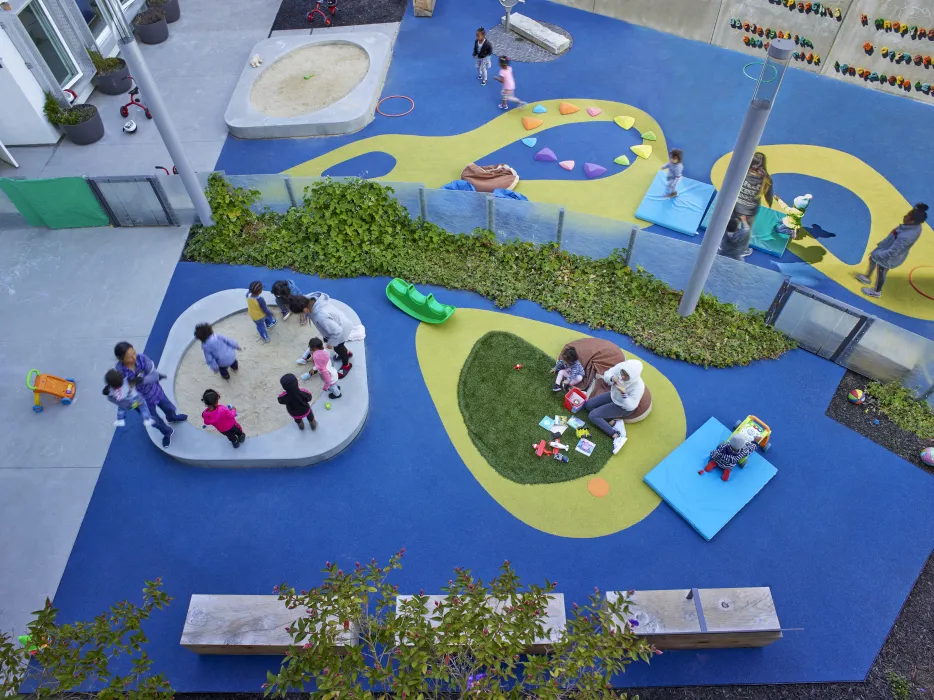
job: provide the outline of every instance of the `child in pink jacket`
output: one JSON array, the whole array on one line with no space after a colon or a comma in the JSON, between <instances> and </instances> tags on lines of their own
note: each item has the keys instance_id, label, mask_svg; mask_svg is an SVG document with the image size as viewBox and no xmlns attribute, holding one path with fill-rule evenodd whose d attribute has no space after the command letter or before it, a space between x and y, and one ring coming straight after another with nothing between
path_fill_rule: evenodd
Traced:
<instances>
[{"instance_id":1,"label":"child in pink jacket","mask_svg":"<svg viewBox=\"0 0 934 700\"><path fill-rule=\"evenodd\" d=\"M233 406L219 405L220 396L214 389L208 389L203 393L202 400L207 407L202 414L204 425L212 425L230 440L234 448L239 448L246 436L236 419L237 411Z\"/></svg>"},{"instance_id":2,"label":"child in pink jacket","mask_svg":"<svg viewBox=\"0 0 934 700\"><path fill-rule=\"evenodd\" d=\"M325 348L322 339L314 336L309 342L309 346L298 363L305 365L310 358L315 366L314 372L307 372L300 376L302 380L309 380L314 373L320 376L324 384L324 391L328 392L329 398L333 399L340 398L342 394L339 385L337 384L338 374L331 362L330 354Z\"/></svg>"}]
</instances>

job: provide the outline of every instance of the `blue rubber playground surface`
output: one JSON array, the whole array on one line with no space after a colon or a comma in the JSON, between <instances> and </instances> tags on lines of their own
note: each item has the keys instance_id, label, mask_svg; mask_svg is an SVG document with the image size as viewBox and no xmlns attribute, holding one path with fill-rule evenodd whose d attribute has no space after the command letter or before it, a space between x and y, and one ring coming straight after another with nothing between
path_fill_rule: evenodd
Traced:
<instances>
[{"instance_id":1,"label":"blue rubber playground surface","mask_svg":"<svg viewBox=\"0 0 934 700\"><path fill-rule=\"evenodd\" d=\"M344 563L385 558L405 545L404 570L394 579L401 590L438 590L455 566L471 567L481 577L491 577L506 558L526 581L557 580L569 603L583 599L596 586L603 590L770 586L783 627L797 629L765 649L664 653L647 666L637 664L618 681L623 686L843 681L863 679L927 557L934 534L934 483L927 474L823 414L844 370L808 352L792 351L778 360L727 370L706 370L635 349L672 381L682 397L689 435L713 417L725 425L752 413L770 423L775 447L767 454L778 473L711 542L705 542L664 502L639 523L621 532L595 539L558 538L530 528L506 512L480 487L449 441L420 372L415 350L416 321L393 308L384 295L387 279L322 280L295 275L301 289L321 289L353 307L366 325L371 412L357 440L336 458L308 469L196 469L173 461L154 448L140 429L126 429L115 436L55 600L64 620L89 619L117 600L136 598L144 580L161 576L174 603L147 624L155 668L166 672L176 691L257 692L277 658L198 656L178 646L191 593L267 594L284 579L301 588L319 584L324 560ZM145 351L157 360L175 317L200 297L258 279L272 281L283 273L247 268L180 263L171 282ZM475 294L425 287L420 290L459 307L493 310L493 305ZM525 301L504 312L563 326L562 318ZM634 350L624 336L578 328Z\"/></svg>"}]
</instances>

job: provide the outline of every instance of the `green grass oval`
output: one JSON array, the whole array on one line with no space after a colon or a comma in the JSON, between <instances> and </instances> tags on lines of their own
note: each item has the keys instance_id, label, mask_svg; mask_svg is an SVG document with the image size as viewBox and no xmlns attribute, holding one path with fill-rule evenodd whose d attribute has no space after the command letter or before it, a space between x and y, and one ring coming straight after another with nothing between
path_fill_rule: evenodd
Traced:
<instances>
[{"instance_id":1,"label":"green grass oval","mask_svg":"<svg viewBox=\"0 0 934 700\"><path fill-rule=\"evenodd\" d=\"M566 430L561 441L569 447L567 464L548 457L537 457L532 447L544 438L550 440L550 434L538 424L544 416L571 415L563 406L564 392L552 392L554 359L538 348L512 333L491 330L476 342L462 368L458 385L458 403L471 440L490 466L506 479L523 484L561 483L600 472L612 453L612 440L588 424L595 450L589 457L574 450L578 440L572 427ZM523 366L521 370L513 369L518 363Z\"/></svg>"}]
</instances>

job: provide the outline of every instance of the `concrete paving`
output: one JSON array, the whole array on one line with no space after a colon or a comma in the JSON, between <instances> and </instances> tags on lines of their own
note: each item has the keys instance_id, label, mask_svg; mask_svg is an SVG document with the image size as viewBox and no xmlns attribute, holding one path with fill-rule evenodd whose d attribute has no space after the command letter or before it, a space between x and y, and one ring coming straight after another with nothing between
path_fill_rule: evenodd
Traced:
<instances>
[{"instance_id":1,"label":"concrete paving","mask_svg":"<svg viewBox=\"0 0 934 700\"><path fill-rule=\"evenodd\" d=\"M0 452L0 624L0 630L20 634L46 598L54 596L113 436L114 407L99 395L104 372L114 364L113 347L120 339L144 347L187 235L187 228L97 228L50 231L42 229L17 229L0 231L0 324L5 329L0 344L0 421L4 427L3 448ZM25 373L32 368L61 377L74 377L78 388L74 405L64 406L45 396L43 414L31 411L32 397L25 385Z\"/></svg>"}]
</instances>

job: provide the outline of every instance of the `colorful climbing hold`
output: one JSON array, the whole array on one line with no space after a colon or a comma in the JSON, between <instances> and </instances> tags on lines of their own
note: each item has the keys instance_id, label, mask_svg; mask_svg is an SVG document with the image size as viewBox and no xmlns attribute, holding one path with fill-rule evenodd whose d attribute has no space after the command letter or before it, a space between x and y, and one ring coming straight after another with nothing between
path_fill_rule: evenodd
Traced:
<instances>
[{"instance_id":1,"label":"colorful climbing hold","mask_svg":"<svg viewBox=\"0 0 934 700\"><path fill-rule=\"evenodd\" d=\"M567 160L565 161L561 161L559 164L560 167L568 171L572 171L575 166L575 161L571 160Z\"/></svg>"},{"instance_id":2,"label":"colorful climbing hold","mask_svg":"<svg viewBox=\"0 0 934 700\"><path fill-rule=\"evenodd\" d=\"M652 152L652 146L648 144L639 144L641 145L632 146L631 149L636 155L643 159L647 159L651 156Z\"/></svg>"},{"instance_id":3,"label":"colorful climbing hold","mask_svg":"<svg viewBox=\"0 0 934 700\"><path fill-rule=\"evenodd\" d=\"M530 148L535 146L537 142L537 138L533 137L528 137L521 140L523 144Z\"/></svg>"},{"instance_id":4,"label":"colorful climbing hold","mask_svg":"<svg viewBox=\"0 0 934 700\"><path fill-rule=\"evenodd\" d=\"M588 114L588 115L592 117L595 117L602 113L602 109L594 107L590 107L586 110Z\"/></svg>"},{"instance_id":5,"label":"colorful climbing hold","mask_svg":"<svg viewBox=\"0 0 934 700\"><path fill-rule=\"evenodd\" d=\"M871 54L874 48L872 43L870 42L866 42L863 46L864 51L868 54Z\"/></svg>"},{"instance_id":6,"label":"colorful climbing hold","mask_svg":"<svg viewBox=\"0 0 934 700\"><path fill-rule=\"evenodd\" d=\"M543 120L537 118L531 117L522 117L522 123L523 127L528 131L530 131L539 127L544 123Z\"/></svg>"},{"instance_id":7,"label":"colorful climbing hold","mask_svg":"<svg viewBox=\"0 0 934 700\"><path fill-rule=\"evenodd\" d=\"M649 141L657 141L657 136L653 131L649 130L641 134L641 139Z\"/></svg>"},{"instance_id":8,"label":"colorful climbing hold","mask_svg":"<svg viewBox=\"0 0 934 700\"><path fill-rule=\"evenodd\" d=\"M635 121L634 117L628 116L619 116L614 118L614 121L617 125L626 130L630 129L634 125Z\"/></svg>"},{"instance_id":9,"label":"colorful climbing hold","mask_svg":"<svg viewBox=\"0 0 934 700\"><path fill-rule=\"evenodd\" d=\"M561 103L559 106L559 112L563 115L567 115L575 113L579 111L579 107L569 103Z\"/></svg>"},{"instance_id":10,"label":"colorful climbing hold","mask_svg":"<svg viewBox=\"0 0 934 700\"><path fill-rule=\"evenodd\" d=\"M614 159L614 163L622 166L626 166L630 165L630 159L625 155L621 155Z\"/></svg>"},{"instance_id":11,"label":"colorful climbing hold","mask_svg":"<svg viewBox=\"0 0 934 700\"><path fill-rule=\"evenodd\" d=\"M547 108L542 105L538 104L540 105L536 105L533 109L532 112L538 114L545 113L547 112Z\"/></svg>"},{"instance_id":12,"label":"colorful climbing hold","mask_svg":"<svg viewBox=\"0 0 934 700\"><path fill-rule=\"evenodd\" d=\"M534 156L534 161L545 162L557 162L557 158L555 154L551 149L546 147L537 152Z\"/></svg>"},{"instance_id":13,"label":"colorful climbing hold","mask_svg":"<svg viewBox=\"0 0 934 700\"><path fill-rule=\"evenodd\" d=\"M599 177L607 172L606 168L597 164L589 163L584 163L583 169L585 176L589 179L593 179Z\"/></svg>"}]
</instances>

